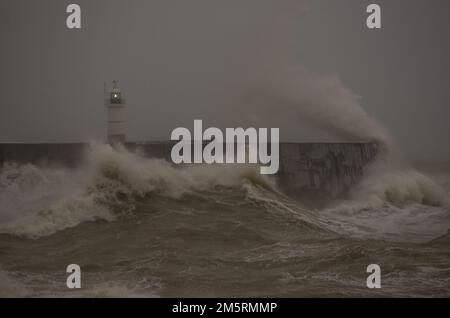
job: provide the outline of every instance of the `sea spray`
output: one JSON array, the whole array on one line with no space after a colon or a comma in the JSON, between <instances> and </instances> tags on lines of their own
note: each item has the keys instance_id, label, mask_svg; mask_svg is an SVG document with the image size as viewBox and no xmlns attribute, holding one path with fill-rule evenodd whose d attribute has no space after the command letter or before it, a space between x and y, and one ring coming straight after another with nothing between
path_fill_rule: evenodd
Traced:
<instances>
[{"instance_id":1,"label":"sea spray","mask_svg":"<svg viewBox=\"0 0 450 318\"><path fill-rule=\"evenodd\" d=\"M284 138L291 140L302 140L303 126L323 132L333 140L345 142L376 142L378 152L376 161L363 169L363 177L356 186L350 189L346 200L342 203L332 202L330 209L334 209L339 205L355 212L369 208L378 208L387 203L394 204L403 204L409 202L430 205L443 205L446 201L443 190L430 178L410 167L387 130L362 107L360 97L347 88L337 75L318 74L302 65L295 53L296 35L295 31L299 26L299 19L305 11L305 5L291 10L280 11L269 27L261 32L261 36L249 46L236 77L235 89L238 93L233 95L230 102L231 107L239 111L241 124L261 126L275 125L283 128Z\"/></svg>"},{"instance_id":2,"label":"sea spray","mask_svg":"<svg viewBox=\"0 0 450 318\"><path fill-rule=\"evenodd\" d=\"M33 238L50 235L64 229L74 227L82 223L96 220L111 221L125 214L133 212L137 202L153 196L170 198L176 200L188 194L206 192L219 188L240 188L246 183L258 184L267 189L274 187L274 182L260 175L257 167L250 165L235 165L231 166L211 165L187 166L178 168L163 160L146 158L136 153L132 153L119 146L114 149L108 145L97 145L93 144L88 152L85 166L75 170L47 168L30 165L11 165L4 168L0 176L2 190L0 198L1 209L0 218L0 233L6 233Z\"/></svg>"}]
</instances>

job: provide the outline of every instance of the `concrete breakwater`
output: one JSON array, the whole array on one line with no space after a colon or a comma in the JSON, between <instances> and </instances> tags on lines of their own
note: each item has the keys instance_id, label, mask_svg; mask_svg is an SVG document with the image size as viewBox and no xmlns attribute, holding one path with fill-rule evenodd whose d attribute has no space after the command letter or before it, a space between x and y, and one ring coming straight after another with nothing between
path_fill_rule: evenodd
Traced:
<instances>
[{"instance_id":1,"label":"concrete breakwater","mask_svg":"<svg viewBox=\"0 0 450 318\"><path fill-rule=\"evenodd\" d=\"M275 177L280 187L286 192L309 202L323 202L342 195L363 176L363 167L375 159L377 152L377 145L373 143L280 143L280 168ZM0 166L9 163L45 165L61 165L69 167L76 167L81 165L90 146L86 143L69 143L65 144L55 143L28 144L24 143L6 143L0 145ZM158 158L170 161L170 155L173 142L156 142L154 143L125 143L126 148L132 151L137 151L150 158Z\"/></svg>"}]
</instances>

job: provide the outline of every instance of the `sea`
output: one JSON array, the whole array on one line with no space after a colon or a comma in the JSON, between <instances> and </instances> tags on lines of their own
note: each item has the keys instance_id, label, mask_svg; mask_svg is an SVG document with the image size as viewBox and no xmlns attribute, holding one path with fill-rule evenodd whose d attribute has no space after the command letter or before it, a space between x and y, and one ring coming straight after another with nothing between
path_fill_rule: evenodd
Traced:
<instances>
[{"instance_id":1,"label":"sea","mask_svg":"<svg viewBox=\"0 0 450 318\"><path fill-rule=\"evenodd\" d=\"M444 167L427 171L381 158L365 168L363 177L345 196L332 200L319 208L304 203L294 195L284 193L273 177L261 175L256 165L195 165L176 167L163 160L146 158L136 153L103 145L92 148L83 166L72 169L54 166L9 163L0 168L0 297L450 297L450 168ZM81 288L69 289L66 283L70 274L65 271L70 264L78 264L81 270ZM380 269L380 288L368 288L367 280L371 273L367 271L369 264L378 264Z\"/></svg>"}]
</instances>

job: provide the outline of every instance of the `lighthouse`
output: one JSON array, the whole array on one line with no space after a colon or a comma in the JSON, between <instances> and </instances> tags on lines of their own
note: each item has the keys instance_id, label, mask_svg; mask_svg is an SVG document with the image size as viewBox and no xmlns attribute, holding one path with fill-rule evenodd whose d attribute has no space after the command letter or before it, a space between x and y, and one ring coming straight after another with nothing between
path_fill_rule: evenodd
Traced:
<instances>
[{"instance_id":1,"label":"lighthouse","mask_svg":"<svg viewBox=\"0 0 450 318\"><path fill-rule=\"evenodd\" d=\"M126 105L120 90L117 86L117 81L113 80L113 87L107 99L106 105L107 107L107 139L109 144L125 143L126 139Z\"/></svg>"}]
</instances>

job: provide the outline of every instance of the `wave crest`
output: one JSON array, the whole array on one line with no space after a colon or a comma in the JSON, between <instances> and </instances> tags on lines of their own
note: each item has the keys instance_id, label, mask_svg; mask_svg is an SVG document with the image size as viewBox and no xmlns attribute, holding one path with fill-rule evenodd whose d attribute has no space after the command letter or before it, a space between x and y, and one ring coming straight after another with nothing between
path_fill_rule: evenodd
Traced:
<instances>
[{"instance_id":1,"label":"wave crest","mask_svg":"<svg viewBox=\"0 0 450 318\"><path fill-rule=\"evenodd\" d=\"M366 209L376 209L382 207L386 204L402 205L409 203L417 203L432 206L441 206L446 204L446 195L442 188L438 185L429 177L410 168L398 165L386 159L380 159L366 167L364 178L349 192L350 200L339 205L336 209L346 209L354 212Z\"/></svg>"},{"instance_id":2,"label":"wave crest","mask_svg":"<svg viewBox=\"0 0 450 318\"><path fill-rule=\"evenodd\" d=\"M119 216L134 210L136 201L153 196L162 196L177 200L187 194L212 191L218 188L241 188L245 190L244 184L255 184L271 190L273 186L268 178L260 175L258 167L253 165L203 165L175 167L166 161L158 159L149 159L127 151L122 146L115 149L107 145L93 145L88 155L86 166L78 170L42 168L31 165L10 165L3 168L0 177L2 192L0 199L2 210L0 217L0 233L36 238L53 234L61 230L74 227L83 222L100 220L111 221Z\"/></svg>"}]
</instances>

